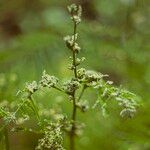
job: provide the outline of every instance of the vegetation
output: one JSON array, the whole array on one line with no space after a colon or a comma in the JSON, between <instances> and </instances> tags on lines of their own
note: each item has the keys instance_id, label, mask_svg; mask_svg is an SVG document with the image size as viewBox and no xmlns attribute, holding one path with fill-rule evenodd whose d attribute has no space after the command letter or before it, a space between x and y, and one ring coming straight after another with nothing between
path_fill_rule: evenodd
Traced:
<instances>
[{"instance_id":1,"label":"vegetation","mask_svg":"<svg viewBox=\"0 0 150 150\"><path fill-rule=\"evenodd\" d=\"M23 0L15 0L4 2L2 1L0 19L0 111L0 149L20 150L45 149L87 149L85 150L113 149L117 150L138 149L146 150L150 148L149 141L149 75L149 61L148 28L146 20L148 8L147 1L140 0L132 1L124 0L109 2L110 0L78 1L82 6L82 24L80 24L81 20L81 7L72 4L69 8L69 12L71 16L72 24L68 18L68 13L66 13L66 6L67 2L63 1L59 2L53 1L33 1L31 5L25 4ZM139 104L139 97L129 91L136 93L142 97L143 106L138 108ZM68 36L64 37L64 41L69 51L66 51L62 38L67 33L72 33ZM85 56L87 60L84 64L85 58L80 55ZM26 80L30 82L25 84ZM69 60L65 60L68 56ZM23 89L18 92L18 89ZM41 78L41 71L43 74Z\"/></svg>"},{"instance_id":2,"label":"vegetation","mask_svg":"<svg viewBox=\"0 0 150 150\"><path fill-rule=\"evenodd\" d=\"M73 35L64 37L64 39L68 48L72 53L71 62L69 69L73 71L74 76L62 84L58 83L61 81L57 77L51 76L44 71L42 77L42 79L38 82L34 81L30 83L27 83L24 90L18 92L21 93L22 102L17 107L14 105L15 112L9 112L9 108L5 107L0 107L0 114L3 120L3 125L1 128L1 132L3 132L6 145L5 148L8 150L9 146L7 131L7 126L13 122L12 131L18 131L20 130L34 132L38 133L43 134L43 138L39 139L38 145L35 149L40 150L44 149L59 150L63 150L63 132L68 133L70 140L70 150L75 150L75 138L81 131L83 126L84 125L77 120L77 113L78 109L85 113L88 109L88 101L81 100L85 90L92 88L97 91L98 95L98 99L93 106L93 108L97 107L101 107L104 116L106 113L107 103L115 100L122 108L120 114L121 117L128 117L132 118L136 111L138 97L136 95L121 88L112 87L113 81L105 81L104 78L108 76L91 70L87 70L84 68L79 68L80 63L81 63L86 59L83 57L78 59L77 55L81 49L77 41L78 37L77 28L81 21L82 7L73 4L68 7L69 12L71 15L71 19L73 22ZM52 117L45 117L44 114L45 108L39 109L40 104L37 104L33 97L34 93L45 88L49 89L53 88L63 93L68 95L68 100L72 105L72 113L71 118L63 114L64 112L53 115L51 115L48 111L47 115ZM28 109L33 111L36 117L36 122L38 126L36 130L29 128L22 127L22 125L28 120L32 119L29 114ZM21 115L19 118L17 115L21 110Z\"/></svg>"}]
</instances>

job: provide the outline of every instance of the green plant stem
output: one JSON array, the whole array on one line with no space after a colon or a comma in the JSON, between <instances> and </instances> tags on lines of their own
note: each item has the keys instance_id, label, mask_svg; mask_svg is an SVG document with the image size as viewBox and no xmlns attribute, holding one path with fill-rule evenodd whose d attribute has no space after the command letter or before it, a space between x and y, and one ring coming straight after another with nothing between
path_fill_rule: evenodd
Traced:
<instances>
[{"instance_id":1,"label":"green plant stem","mask_svg":"<svg viewBox=\"0 0 150 150\"><path fill-rule=\"evenodd\" d=\"M73 98L73 108L72 119L73 123L72 121L72 127L70 135L70 150L75 150L75 137L76 123L75 125L76 117L77 107L76 102L75 91L73 95L72 94ZM83 95L85 90L87 87L88 86L84 85L78 99L77 100L77 101L81 101L79 100L81 99Z\"/></svg>"},{"instance_id":2,"label":"green plant stem","mask_svg":"<svg viewBox=\"0 0 150 150\"><path fill-rule=\"evenodd\" d=\"M77 100L79 102L83 95L85 90L87 87L88 86L84 85L80 94Z\"/></svg>"},{"instance_id":3,"label":"green plant stem","mask_svg":"<svg viewBox=\"0 0 150 150\"><path fill-rule=\"evenodd\" d=\"M77 91L74 91L72 96L73 98L73 105L72 120L72 127L70 133L70 150L75 150L75 134L76 126L75 128L76 116L76 111L77 113L76 109L77 111L76 101L75 92ZM73 66L74 70L73 68L75 78L77 78L77 74L76 59L76 51L75 53L74 49L72 49L73 57ZM75 38L76 34L77 26L75 22L74 23L74 46L75 44L75 40L76 36Z\"/></svg>"},{"instance_id":4,"label":"green plant stem","mask_svg":"<svg viewBox=\"0 0 150 150\"><path fill-rule=\"evenodd\" d=\"M72 50L73 54L73 64L74 70L73 68L74 72L75 78L77 78L77 72L76 59L76 53L74 49ZM75 22L74 23L74 44L73 45L75 45L75 41L76 35L77 26ZM73 46L73 47L74 47L75 46Z\"/></svg>"},{"instance_id":5,"label":"green plant stem","mask_svg":"<svg viewBox=\"0 0 150 150\"><path fill-rule=\"evenodd\" d=\"M53 88L61 92L65 93L66 92L62 89L56 86L53 86Z\"/></svg>"},{"instance_id":6,"label":"green plant stem","mask_svg":"<svg viewBox=\"0 0 150 150\"><path fill-rule=\"evenodd\" d=\"M11 149L9 147L9 141L7 128L6 126L4 130L5 140L5 149L7 150Z\"/></svg>"},{"instance_id":7,"label":"green plant stem","mask_svg":"<svg viewBox=\"0 0 150 150\"><path fill-rule=\"evenodd\" d=\"M77 107L76 107L75 94L73 97L73 108L72 119L73 123L72 121L72 126L70 134L70 150L75 150L75 129L76 129L75 125L76 117L76 113Z\"/></svg>"},{"instance_id":8,"label":"green plant stem","mask_svg":"<svg viewBox=\"0 0 150 150\"><path fill-rule=\"evenodd\" d=\"M32 105L32 107L36 115L38 120L40 121L40 117L38 111L38 109L32 97L33 96L29 96L29 99Z\"/></svg>"},{"instance_id":9,"label":"green plant stem","mask_svg":"<svg viewBox=\"0 0 150 150\"><path fill-rule=\"evenodd\" d=\"M15 116L24 105L27 101L25 99L19 106L15 112L14 113Z\"/></svg>"},{"instance_id":10,"label":"green plant stem","mask_svg":"<svg viewBox=\"0 0 150 150\"><path fill-rule=\"evenodd\" d=\"M58 87L54 86L53 88L61 92L65 92L63 90Z\"/></svg>"}]
</instances>

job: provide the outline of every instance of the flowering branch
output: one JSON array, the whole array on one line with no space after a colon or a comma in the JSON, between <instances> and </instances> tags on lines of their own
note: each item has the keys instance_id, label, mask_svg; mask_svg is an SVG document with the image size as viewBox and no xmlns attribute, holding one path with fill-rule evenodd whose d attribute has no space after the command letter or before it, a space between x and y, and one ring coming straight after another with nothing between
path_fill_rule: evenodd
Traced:
<instances>
[{"instance_id":1,"label":"flowering branch","mask_svg":"<svg viewBox=\"0 0 150 150\"><path fill-rule=\"evenodd\" d=\"M40 138L37 145L36 150L42 150L46 149L55 150L65 150L63 146L63 132L69 133L70 145L70 150L75 150L76 143L75 142L75 138L80 132L83 128L85 126L77 121L77 109L81 110L82 112L86 112L89 108L88 101L82 100L84 93L87 88L92 88L97 91L98 97L94 104L92 108L100 107L104 116L106 115L107 111L107 103L115 100L121 109L120 112L120 116L124 118L132 118L135 114L137 110L139 97L132 93L124 89L118 88L114 86L112 81L105 81L105 78L109 75L104 75L98 72L91 70L87 70L84 68L79 68L80 63L86 59L83 57L78 59L77 55L81 49L77 41L78 36L77 31L78 26L81 21L81 17L82 11L81 6L73 4L68 7L69 12L71 15L71 19L73 22L73 35L64 37L67 48L72 52L71 62L69 69L74 72L72 78L68 80L61 85L57 77L49 75L44 70L41 80L38 82L34 81L26 84L25 89L21 92L23 101L18 107L18 103L14 106L13 110L17 110L12 113L8 110L11 110L10 106L7 107L0 103L0 118L3 118L4 124L0 129L0 131L6 131L6 127L10 122L14 122L14 127L11 131L17 131L21 130L34 132L41 135L42 133L42 138ZM56 107L55 109L45 108L41 103L37 103L34 99L34 93L44 88L53 89L66 94L68 98L72 105L72 113L70 119L62 113L61 108L57 109ZM38 127L38 131L33 131L35 130L26 128L21 126L26 121L30 120L30 116L31 109L37 122ZM5 137L6 149L9 149L8 137L7 132L5 132Z\"/></svg>"}]
</instances>

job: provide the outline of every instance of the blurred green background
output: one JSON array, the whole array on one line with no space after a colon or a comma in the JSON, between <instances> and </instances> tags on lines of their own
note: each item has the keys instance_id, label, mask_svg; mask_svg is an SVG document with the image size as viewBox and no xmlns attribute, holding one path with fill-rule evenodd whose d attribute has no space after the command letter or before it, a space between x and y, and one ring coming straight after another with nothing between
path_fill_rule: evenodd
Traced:
<instances>
[{"instance_id":1,"label":"blurred green background","mask_svg":"<svg viewBox=\"0 0 150 150\"><path fill-rule=\"evenodd\" d=\"M149 0L73 0L11 0L0 0L0 101L7 100L11 102L16 99L16 93L18 89L22 89L26 82L39 79L44 69L49 73L55 75L64 80L72 74L67 69L70 53L64 44L63 37L72 33L72 25L66 7L73 2L81 4L83 8L83 20L78 30L80 37L79 41L82 49L80 56L85 56L86 60L83 66L87 68L99 71L110 76L110 80L114 81L114 85L120 85L139 95L142 99L142 105L134 119L130 120L124 120L120 118L118 112L115 107L110 108L111 113L109 118L103 118L99 110L94 111L92 110L85 114L78 114L79 120L85 122L86 126L82 136L77 139L77 150L150 150L150 105L149 97L150 89L150 56L149 31L150 23L148 22L150 17ZM18 134L12 133L9 134L10 150L33 150L37 142L37 136L30 133L24 133L22 132ZM51 106L56 99L60 97L53 90L48 97L39 99L43 104ZM66 113L71 109L69 103L64 100L63 109ZM93 93L91 93L86 97L92 102L93 100Z\"/></svg>"}]
</instances>

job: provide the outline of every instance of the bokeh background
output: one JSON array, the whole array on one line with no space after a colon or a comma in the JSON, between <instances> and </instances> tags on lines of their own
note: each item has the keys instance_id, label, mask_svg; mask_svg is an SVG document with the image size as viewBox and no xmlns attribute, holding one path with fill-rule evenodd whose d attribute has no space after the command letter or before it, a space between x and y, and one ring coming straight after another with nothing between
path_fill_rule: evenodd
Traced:
<instances>
[{"instance_id":1,"label":"bokeh background","mask_svg":"<svg viewBox=\"0 0 150 150\"><path fill-rule=\"evenodd\" d=\"M77 1L66 0L0 0L0 101L7 100L12 103L16 98L16 93L18 89L22 89L26 82L39 79L44 69L49 73L57 76L60 78L65 79L72 74L67 69L70 52L66 48L63 39L65 35L72 33L72 25L66 7L73 2L81 4L83 8L83 20L78 30L80 37L79 39L82 50L79 56L85 56L86 60L83 66L89 69L93 69L109 75L110 80L113 80L115 85L120 85L139 95L142 99L142 105L134 119L130 120L124 120L120 118L116 107L111 108L109 118L103 118L98 108L96 111L91 110L87 113L83 115L79 113L78 117L81 121L85 122L86 126L82 136L77 141L77 150L150 150L150 85L150 47L148 38L150 25L149 23L150 17L149 0L75 0ZM34 134L21 132L16 134L14 133L9 133L10 150L33 150L37 142L38 136ZM46 105L53 106L54 99L59 99L58 93L52 91L47 97L40 96L39 100ZM71 106L66 101L62 105L64 112L69 112ZM94 97L91 92L87 97L89 101L93 101ZM67 145L67 141L65 138L65 145Z\"/></svg>"}]
</instances>

